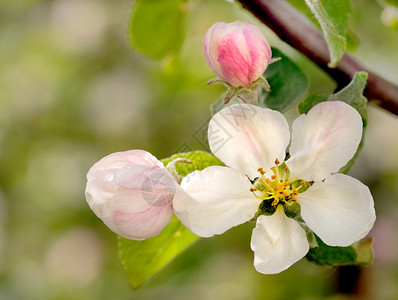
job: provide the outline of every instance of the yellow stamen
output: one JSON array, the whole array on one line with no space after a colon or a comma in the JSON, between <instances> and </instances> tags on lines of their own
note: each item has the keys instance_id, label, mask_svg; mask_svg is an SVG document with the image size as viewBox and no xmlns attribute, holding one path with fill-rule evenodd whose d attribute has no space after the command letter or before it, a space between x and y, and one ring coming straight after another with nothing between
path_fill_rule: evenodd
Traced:
<instances>
[{"instance_id":1,"label":"yellow stamen","mask_svg":"<svg viewBox=\"0 0 398 300\"><path fill-rule=\"evenodd\" d=\"M266 172L262 169L264 168L258 168L257 171L262 175L264 175Z\"/></svg>"},{"instance_id":2,"label":"yellow stamen","mask_svg":"<svg viewBox=\"0 0 398 300\"><path fill-rule=\"evenodd\" d=\"M252 192L255 197L261 200L266 200L264 198L256 194L256 193L254 192L258 190L255 188L250 188L250 192Z\"/></svg>"},{"instance_id":3,"label":"yellow stamen","mask_svg":"<svg viewBox=\"0 0 398 300\"><path fill-rule=\"evenodd\" d=\"M284 163L281 168L279 159L275 159L275 165L270 168L271 172L269 176L264 176L265 172L261 167L256 170L262 175L258 179L258 184L262 185L262 187L258 189L253 187L249 190L258 198L263 200L270 200L267 205L271 202L271 206L276 206L280 203L286 204L291 204L297 201L296 197L299 193L299 190L308 186L307 182L303 180L300 181L300 185L294 189L289 181L290 170Z\"/></svg>"}]
</instances>

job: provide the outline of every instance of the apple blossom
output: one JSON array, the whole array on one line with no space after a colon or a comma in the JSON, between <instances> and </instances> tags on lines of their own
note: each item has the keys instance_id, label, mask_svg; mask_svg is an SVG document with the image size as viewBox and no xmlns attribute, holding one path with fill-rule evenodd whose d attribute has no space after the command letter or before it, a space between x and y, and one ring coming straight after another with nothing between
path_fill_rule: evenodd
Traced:
<instances>
[{"instance_id":1,"label":"apple blossom","mask_svg":"<svg viewBox=\"0 0 398 300\"><path fill-rule=\"evenodd\" d=\"M103 158L92 166L87 175L86 200L93 211L110 229L119 235L129 239L141 240L155 236L167 226L173 217L173 208L172 203L175 193L179 187L177 182L164 166L151 154L142 150L129 150L129 151L113 153Z\"/></svg>"},{"instance_id":2,"label":"apple blossom","mask_svg":"<svg viewBox=\"0 0 398 300\"><path fill-rule=\"evenodd\" d=\"M213 72L221 80L210 81L209 83L220 81L225 83L231 87L228 93L226 102L236 94L246 89L253 90L262 85L267 91L270 87L262 75L270 63L272 54L270 46L258 27L249 23L238 21L232 23L218 22L208 29L203 40L203 51L205 59Z\"/></svg>"},{"instance_id":3,"label":"apple blossom","mask_svg":"<svg viewBox=\"0 0 398 300\"><path fill-rule=\"evenodd\" d=\"M331 246L347 246L364 237L372 227L376 217L372 195L366 186L352 177L342 174L336 174L355 154L362 136L362 121L358 112L350 106L339 101L321 103L313 107L309 112L298 117L292 125L292 138L289 150L290 157L285 162L286 150L290 141L289 125L282 114L276 111L248 104L236 104L225 108L213 116L209 124L208 138L211 151L229 167L213 166L200 171L195 171L184 178L174 200L174 209L177 216L190 231L202 237L208 237L222 233L232 227L248 221L257 221L252 234L251 247L254 252L254 266L259 272L267 274L279 273L305 256L309 249L306 233L298 221L302 218L307 226L327 244Z\"/></svg>"}]
</instances>

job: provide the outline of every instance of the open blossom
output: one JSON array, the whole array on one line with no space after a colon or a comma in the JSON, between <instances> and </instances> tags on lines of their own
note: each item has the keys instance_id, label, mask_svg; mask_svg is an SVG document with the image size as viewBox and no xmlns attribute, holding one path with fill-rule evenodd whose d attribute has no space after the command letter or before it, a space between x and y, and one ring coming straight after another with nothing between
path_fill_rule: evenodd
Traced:
<instances>
[{"instance_id":1,"label":"open blossom","mask_svg":"<svg viewBox=\"0 0 398 300\"><path fill-rule=\"evenodd\" d=\"M175 193L179 186L174 178L161 163L151 154L142 150L129 150L108 155L93 165L87 175L86 199L90 207L99 218L113 231L119 235L129 239L141 240L155 236L167 226L173 217L173 210L172 203Z\"/></svg>"},{"instance_id":2,"label":"open blossom","mask_svg":"<svg viewBox=\"0 0 398 300\"><path fill-rule=\"evenodd\" d=\"M357 111L343 102L322 102L312 108L307 115L303 114L295 120L292 126L292 137L289 149L290 158L284 161L290 140L289 125L281 113L249 104L237 104L226 108L214 115L209 124L208 137L211 151L230 167L214 166L192 173L184 178L174 200L175 213L186 227L199 236L208 237L222 233L232 227L250 220L257 221L252 234L251 247L255 254L254 265L259 272L269 274L281 272L305 256L309 249L306 232L294 218L288 213L292 206L299 204L302 218L308 227L326 243L331 246L347 246L364 237L370 230L375 220L375 213L373 199L368 188L356 179L343 174L336 174L352 157L356 151L362 136L362 120Z\"/></svg>"},{"instance_id":3,"label":"open blossom","mask_svg":"<svg viewBox=\"0 0 398 300\"><path fill-rule=\"evenodd\" d=\"M203 50L205 58L212 71L216 75L222 80L234 87L250 87L252 83L262 76L267 67L270 62L272 54L271 49L267 41L259 29L254 25L244 22L236 21L232 23L218 22L208 29L203 42Z\"/></svg>"}]
</instances>

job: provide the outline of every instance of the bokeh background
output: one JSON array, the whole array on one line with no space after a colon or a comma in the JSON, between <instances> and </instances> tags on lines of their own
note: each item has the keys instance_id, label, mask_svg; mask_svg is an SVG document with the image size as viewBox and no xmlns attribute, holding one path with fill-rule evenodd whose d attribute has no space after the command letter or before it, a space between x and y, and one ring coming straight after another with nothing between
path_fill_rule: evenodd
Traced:
<instances>
[{"instance_id":1,"label":"bokeh background","mask_svg":"<svg viewBox=\"0 0 398 300\"><path fill-rule=\"evenodd\" d=\"M253 267L253 254L250 249L250 225L239 226L218 237L200 240L137 291L130 290L127 277L118 260L116 236L92 213L84 199L85 176L91 165L109 153L131 149L145 149L161 159L178 151L204 148L193 136L210 118L209 105L221 97L223 87L204 84L213 76L202 55L201 42L206 30L215 22L240 19L259 25L272 46L279 48L292 57L308 77L310 86L307 94L332 92L336 86L331 79L295 50L278 40L276 36L232 1L214 0L195 1L187 23L187 38L178 56L160 62L151 60L130 49L126 35L126 26L133 0L1 0L0 5L0 299L66 299L326 299L341 299L336 294L337 270L321 268L303 260L281 274L268 276L257 273ZM360 279L360 293L367 299L398 299L398 118L374 106L368 106L369 122L364 149L350 173L370 186L375 199L378 219L371 234L374 238L375 264L363 270ZM349 26L360 42L352 52L374 71L393 82L398 83L398 32L382 23L382 2L370 0L355 0ZM296 115L293 109L288 116Z\"/></svg>"}]
</instances>

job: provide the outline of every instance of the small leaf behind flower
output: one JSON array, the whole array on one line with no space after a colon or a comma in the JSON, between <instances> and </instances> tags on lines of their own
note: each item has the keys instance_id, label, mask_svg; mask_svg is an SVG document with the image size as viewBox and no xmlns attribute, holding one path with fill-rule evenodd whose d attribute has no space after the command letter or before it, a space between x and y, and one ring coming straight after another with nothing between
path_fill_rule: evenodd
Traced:
<instances>
[{"instance_id":1,"label":"small leaf behind flower","mask_svg":"<svg viewBox=\"0 0 398 300\"><path fill-rule=\"evenodd\" d=\"M265 107L282 112L286 111L286 110L302 98L308 87L308 81L306 77L299 67L288 57L279 50L275 48L272 48L272 53L273 57L281 57L281 60L270 65L268 67L264 74L264 76L270 85L271 91L269 93L262 90L259 97L259 105Z\"/></svg>"},{"instance_id":2,"label":"small leaf behind flower","mask_svg":"<svg viewBox=\"0 0 398 300\"><path fill-rule=\"evenodd\" d=\"M334 266L353 265L370 265L373 259L373 254L371 248L372 239L368 239L359 241L350 246L346 247L334 247L326 245L319 237L315 236L318 246L317 248L311 248L306 257L306 259L319 265L336 267Z\"/></svg>"},{"instance_id":3,"label":"small leaf behind flower","mask_svg":"<svg viewBox=\"0 0 398 300\"><path fill-rule=\"evenodd\" d=\"M177 172L183 177L191 173L196 170L202 170L207 167L217 165L223 165L223 163L216 157L209 153L202 151L191 151L193 152L178 153L170 157L161 160L165 166L171 161L177 158L185 158L193 162L191 163L193 164L179 163L176 166Z\"/></svg>"},{"instance_id":4,"label":"small leaf behind flower","mask_svg":"<svg viewBox=\"0 0 398 300\"><path fill-rule=\"evenodd\" d=\"M119 257L123 267L126 271L131 285L133 289L139 288L142 284L161 270L178 255L199 238L199 237L187 230L175 216L169 225L157 236L141 241L135 241L119 237Z\"/></svg>"},{"instance_id":5,"label":"small leaf behind flower","mask_svg":"<svg viewBox=\"0 0 398 300\"><path fill-rule=\"evenodd\" d=\"M137 289L145 282L160 271L177 256L180 254L199 238L183 226L179 220L174 216L169 225L157 236L141 241L135 241L119 237L119 257L123 266L127 273L131 285L133 289ZM181 176L185 176L196 170L202 170L208 166L217 165L223 165L219 159L209 153L201 151L188 152L176 154L168 158L161 160L165 166L172 160L179 158L185 158L193 162L192 164L180 163L176 164L177 171Z\"/></svg>"}]
</instances>

